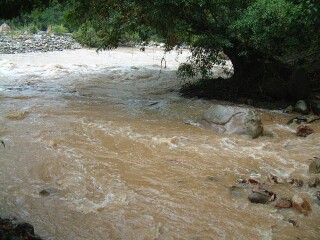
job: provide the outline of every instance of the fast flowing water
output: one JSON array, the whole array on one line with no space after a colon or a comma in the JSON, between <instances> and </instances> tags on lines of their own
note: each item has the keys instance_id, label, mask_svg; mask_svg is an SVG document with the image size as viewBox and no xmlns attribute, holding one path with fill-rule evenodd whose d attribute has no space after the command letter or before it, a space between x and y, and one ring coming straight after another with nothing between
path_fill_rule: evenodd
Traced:
<instances>
[{"instance_id":1,"label":"fast flowing water","mask_svg":"<svg viewBox=\"0 0 320 240\"><path fill-rule=\"evenodd\" d=\"M320 207L314 195L316 189L310 189L305 185L301 188L295 188L289 184L265 186L282 197L290 197L297 194L307 199L312 207L312 213L307 217L293 209L276 209L273 204L252 204L246 199L251 190L231 188L239 178L254 178L263 182L269 173L285 178L295 177L307 181L308 177L307 169L311 158L320 155L319 141L320 127L317 122L311 126L316 132L306 138L295 137L296 125L287 126L286 122L296 115L285 115L279 112L259 110L266 132L265 136L253 140L246 136L219 134L196 125L212 102L199 99L184 99L177 92L182 83L176 76L176 70L179 63L184 61L187 54L167 53L161 67L162 51L148 48L145 53L131 48L99 53L85 49L73 51L8 55L0 55L0 140L4 141L5 147L0 144L0 215L5 216L15 216L33 224L37 233L44 239L124 239L271 239L320 239ZM42 196L38 193L45 188L50 196ZM293 226L292 221L299 223L298 227Z\"/></svg>"}]
</instances>

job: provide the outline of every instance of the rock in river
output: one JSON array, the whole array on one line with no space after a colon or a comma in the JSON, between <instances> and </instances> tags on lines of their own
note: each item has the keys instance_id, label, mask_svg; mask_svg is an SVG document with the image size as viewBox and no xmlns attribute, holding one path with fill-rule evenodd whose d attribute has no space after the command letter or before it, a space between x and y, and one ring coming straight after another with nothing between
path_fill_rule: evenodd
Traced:
<instances>
[{"instance_id":1,"label":"rock in river","mask_svg":"<svg viewBox=\"0 0 320 240\"><path fill-rule=\"evenodd\" d=\"M294 195L292 198L292 207L294 208L305 215L309 215L312 210L311 207L310 203L302 197L298 196L299 195Z\"/></svg>"},{"instance_id":2,"label":"rock in river","mask_svg":"<svg viewBox=\"0 0 320 240\"><path fill-rule=\"evenodd\" d=\"M206 121L204 125L208 125L212 128L218 131L233 134L246 134L254 138L258 137L258 136L262 135L263 131L263 126L260 117L254 109L250 108L234 106L219 104L213 104L205 113L203 116L203 120Z\"/></svg>"},{"instance_id":3,"label":"rock in river","mask_svg":"<svg viewBox=\"0 0 320 240\"><path fill-rule=\"evenodd\" d=\"M314 158L312 162L310 163L309 168L309 173L311 174L315 174L320 173L320 159L319 157L315 157L317 158Z\"/></svg>"},{"instance_id":4,"label":"rock in river","mask_svg":"<svg viewBox=\"0 0 320 240\"><path fill-rule=\"evenodd\" d=\"M264 204L269 202L274 201L274 200L276 196L273 192L263 189L259 189L261 188L252 190L252 192L248 197L249 201L253 203L259 203Z\"/></svg>"}]
</instances>

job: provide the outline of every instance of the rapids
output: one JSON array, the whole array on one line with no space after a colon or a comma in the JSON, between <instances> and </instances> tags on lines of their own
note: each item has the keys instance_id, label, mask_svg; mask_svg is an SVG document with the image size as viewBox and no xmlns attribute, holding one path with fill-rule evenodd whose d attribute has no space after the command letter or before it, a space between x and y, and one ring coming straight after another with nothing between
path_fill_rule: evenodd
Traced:
<instances>
[{"instance_id":1,"label":"rapids","mask_svg":"<svg viewBox=\"0 0 320 240\"><path fill-rule=\"evenodd\" d=\"M314 195L316 190L307 187L297 188L286 185L273 185L266 187L283 197L297 194L305 197L312 204L312 213L307 217L292 209L277 209L271 204L263 205L250 203L247 198L249 189L241 189L237 192L230 191L230 187L236 184L237 179L252 177L264 182L268 173L283 177L293 177L308 181L307 169L311 158L320 155L319 139L320 133L320 123L315 123L311 126L316 132L306 138L295 137L296 125L287 126L286 122L295 115L283 114L279 111L258 110L264 124L266 135L253 140L246 136L219 134L201 127L197 124L212 101L197 99L185 99L177 93L183 82L175 77L178 64L186 60L188 53L164 53L157 49L146 49L146 53L129 47L116 50L97 53L93 50L84 49L72 51L0 55L0 140L4 140L5 148L0 143L0 215L5 216L15 216L34 225L36 233L47 240L118 239L157 240L184 239L196 240L205 239L320 239L320 207ZM39 192L44 189L50 192L50 196L40 196ZM292 225L288 219L293 219L299 223L298 228ZM163 56L166 61L166 68L160 67ZM217 75L223 71L217 66Z\"/></svg>"}]
</instances>

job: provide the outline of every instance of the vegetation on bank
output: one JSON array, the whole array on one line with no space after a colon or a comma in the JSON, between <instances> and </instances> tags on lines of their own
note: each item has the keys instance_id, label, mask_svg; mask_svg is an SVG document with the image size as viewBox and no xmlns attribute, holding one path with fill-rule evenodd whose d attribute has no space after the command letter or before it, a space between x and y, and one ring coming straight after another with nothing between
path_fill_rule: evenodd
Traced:
<instances>
[{"instance_id":1,"label":"vegetation on bank","mask_svg":"<svg viewBox=\"0 0 320 240\"><path fill-rule=\"evenodd\" d=\"M311 77L312 81L311 86L318 86L320 81L319 76L320 68L312 65L320 54L320 2L316 0L201 0L178 0L174 1L164 0L147 1L143 0L127 0L123 1L109 0L50 0L46 1L36 0L26 0L23 4L18 0L6 0L5 5L10 8L19 2L23 5L14 14L11 10L7 17L11 17L11 23L15 26L43 30L50 26L58 32L72 31L77 40L84 44L102 49L108 49L118 47L123 41L130 40L148 41L155 36L165 42L167 51L174 47L187 44L191 47L192 55L187 64L182 65L178 73L183 77L201 76L203 80L197 86L204 82L205 89L200 90L207 96L218 97L220 95L235 98L251 95L264 84L267 88L281 86L281 88L290 86L293 73L301 66L305 66L307 78ZM225 53L232 61L234 68L234 75L227 81L210 81L213 66L217 63L223 63L224 60L218 57L221 52ZM33 9L29 7L25 2L33 3ZM284 93L284 99L293 95ZM306 93L298 97L307 98ZM6 9L1 5L0 9Z\"/></svg>"}]
</instances>

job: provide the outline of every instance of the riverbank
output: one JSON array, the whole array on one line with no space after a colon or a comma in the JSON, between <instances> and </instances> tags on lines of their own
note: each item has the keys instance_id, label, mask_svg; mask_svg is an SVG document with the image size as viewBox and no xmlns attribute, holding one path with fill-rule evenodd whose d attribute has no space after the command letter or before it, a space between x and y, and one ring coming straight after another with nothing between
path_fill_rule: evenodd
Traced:
<instances>
[{"instance_id":1,"label":"riverbank","mask_svg":"<svg viewBox=\"0 0 320 240\"><path fill-rule=\"evenodd\" d=\"M60 51L68 49L78 49L82 48L81 44L80 44L73 38L71 34L57 35L52 34L48 34L43 31L33 34L27 32L23 33L17 33L9 32L5 34L0 34L0 54L15 54L19 53L40 52L56 51Z\"/></svg>"}]
</instances>

